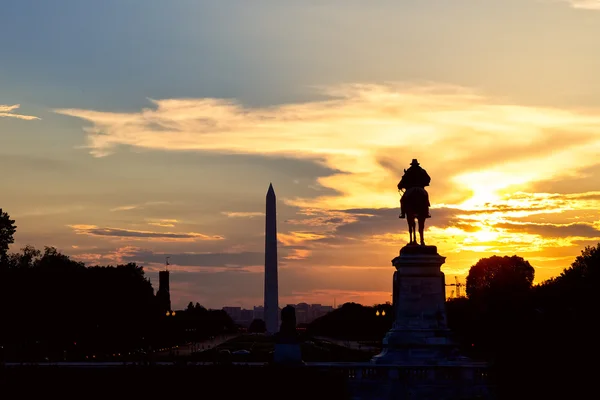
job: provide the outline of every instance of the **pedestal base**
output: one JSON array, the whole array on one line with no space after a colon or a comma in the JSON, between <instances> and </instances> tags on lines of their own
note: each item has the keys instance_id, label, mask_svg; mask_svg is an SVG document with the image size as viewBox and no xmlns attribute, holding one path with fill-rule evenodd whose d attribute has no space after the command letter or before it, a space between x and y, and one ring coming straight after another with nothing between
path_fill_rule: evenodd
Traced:
<instances>
[{"instance_id":1,"label":"pedestal base","mask_svg":"<svg viewBox=\"0 0 600 400\"><path fill-rule=\"evenodd\" d=\"M383 348L382 352L374 357L371 362L376 364L397 365L419 365L444 364L451 361L464 360L460 355L457 348L453 342L448 338L449 334L448 330L437 331L423 330L419 331L399 330L390 330L383 339Z\"/></svg>"},{"instance_id":2,"label":"pedestal base","mask_svg":"<svg viewBox=\"0 0 600 400\"><path fill-rule=\"evenodd\" d=\"M392 263L395 268L393 292L395 320L392 329L388 332L383 341L383 352L372 359L372 363L405 365L428 364L447 361L458 356L458 351L450 339L450 332L447 328L445 308L445 278L440 269L446 258L439 255L435 246L408 245L401 249L399 256L393 259Z\"/></svg>"},{"instance_id":3,"label":"pedestal base","mask_svg":"<svg viewBox=\"0 0 600 400\"><path fill-rule=\"evenodd\" d=\"M387 379L379 385L374 386L375 391L357 394L354 398L365 399L433 399L440 400L466 398L488 398L489 393L485 381L488 372L487 365L473 361L460 355L458 348L451 339L450 331L447 327L445 305L445 278L441 268L446 258L439 255L435 246L408 245L401 250L399 256L393 259L392 263L396 270L393 279L393 297L394 319L393 327L383 339L383 352L372 358L371 363L377 365L376 369L383 370L389 368Z\"/></svg>"},{"instance_id":4,"label":"pedestal base","mask_svg":"<svg viewBox=\"0 0 600 400\"><path fill-rule=\"evenodd\" d=\"M303 364L300 345L298 344L277 343L275 346L273 362L277 364L296 365Z\"/></svg>"}]
</instances>

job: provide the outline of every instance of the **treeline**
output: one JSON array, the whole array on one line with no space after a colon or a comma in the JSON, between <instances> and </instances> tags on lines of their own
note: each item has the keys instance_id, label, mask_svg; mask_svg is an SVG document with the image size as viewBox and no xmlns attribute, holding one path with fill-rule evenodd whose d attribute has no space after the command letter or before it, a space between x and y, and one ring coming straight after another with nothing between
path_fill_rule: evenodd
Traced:
<instances>
[{"instance_id":1,"label":"treeline","mask_svg":"<svg viewBox=\"0 0 600 400\"><path fill-rule=\"evenodd\" d=\"M19 252L8 253L8 244L12 243L16 228L13 221L0 208L0 327L0 361L81 360L122 358L126 355L147 356L152 350L198 340L235 329L233 322L223 311L209 311L199 305L169 316L163 313L154 294L154 290L142 267L134 263L111 266L94 266L86 267L83 263L72 260L52 247L46 247L43 252L28 245Z\"/></svg>"},{"instance_id":2,"label":"treeline","mask_svg":"<svg viewBox=\"0 0 600 400\"><path fill-rule=\"evenodd\" d=\"M569 268L564 269L561 274L538 285L532 285L535 270L521 257L492 257L481 260L470 269L466 284L468 298L452 300L447 305L449 324L466 354L491 361L495 369L503 397L522 395L531 398L554 398L562 396L569 398L582 398L593 382L590 355L599 353L600 347L597 338L598 293L600 293L600 244L594 247L586 247Z\"/></svg>"},{"instance_id":3,"label":"treeline","mask_svg":"<svg viewBox=\"0 0 600 400\"><path fill-rule=\"evenodd\" d=\"M365 306L355 303L345 303L340 307L323 316L316 319L307 326L307 334L314 336L319 336L354 341L380 341L391 327L393 322L393 316L392 305L388 303L372 306Z\"/></svg>"},{"instance_id":4,"label":"treeline","mask_svg":"<svg viewBox=\"0 0 600 400\"><path fill-rule=\"evenodd\" d=\"M600 353L597 324L600 289L600 244L594 247L586 247L575 261L558 276L537 285L533 285L535 271L529 262L518 256L494 256L482 259L470 268L466 284L467 297L449 300L446 304L449 326L464 355L491 363L501 398L579 398L578 394L591 388L594 356ZM391 311L383 317L375 312L384 306L367 307L349 303L315 321L308 327L311 334L351 340L381 339L392 326Z\"/></svg>"}]
</instances>

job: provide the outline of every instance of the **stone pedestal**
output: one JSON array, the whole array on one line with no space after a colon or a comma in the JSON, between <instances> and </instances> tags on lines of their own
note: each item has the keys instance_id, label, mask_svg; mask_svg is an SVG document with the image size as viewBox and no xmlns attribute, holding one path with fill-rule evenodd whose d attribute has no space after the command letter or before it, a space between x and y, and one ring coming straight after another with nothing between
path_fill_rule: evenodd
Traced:
<instances>
[{"instance_id":1,"label":"stone pedestal","mask_svg":"<svg viewBox=\"0 0 600 400\"><path fill-rule=\"evenodd\" d=\"M388 332L383 341L383 351L371 360L377 364L412 365L438 363L455 359L458 355L457 349L450 340L447 325L445 306L445 276L440 269L445 261L445 257L438 255L436 246L407 245L400 250L400 255L391 261L396 270L394 275L393 296L393 304L395 319L392 329Z\"/></svg>"},{"instance_id":2,"label":"stone pedestal","mask_svg":"<svg viewBox=\"0 0 600 400\"><path fill-rule=\"evenodd\" d=\"M274 364L293 365L299 365L303 364L300 344L296 343L276 343L275 346L273 360Z\"/></svg>"},{"instance_id":3,"label":"stone pedestal","mask_svg":"<svg viewBox=\"0 0 600 400\"><path fill-rule=\"evenodd\" d=\"M297 332L296 331L296 319L294 307L288 305L281 310L281 318L282 322L280 330L275 336L276 341L273 358L273 363L281 365L294 365L303 364L301 353L301 349Z\"/></svg>"}]
</instances>

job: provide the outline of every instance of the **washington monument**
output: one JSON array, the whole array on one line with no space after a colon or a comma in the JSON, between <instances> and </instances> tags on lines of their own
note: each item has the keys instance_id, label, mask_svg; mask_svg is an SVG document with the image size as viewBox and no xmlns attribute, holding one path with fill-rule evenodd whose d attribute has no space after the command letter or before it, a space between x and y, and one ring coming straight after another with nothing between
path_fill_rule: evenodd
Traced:
<instances>
[{"instance_id":1,"label":"washington monument","mask_svg":"<svg viewBox=\"0 0 600 400\"><path fill-rule=\"evenodd\" d=\"M279 318L278 295L278 271L276 209L276 196L272 184L270 184L266 197L266 216L265 239L265 273L264 296L264 315L267 333L272 334L276 333L279 329L278 322Z\"/></svg>"}]
</instances>

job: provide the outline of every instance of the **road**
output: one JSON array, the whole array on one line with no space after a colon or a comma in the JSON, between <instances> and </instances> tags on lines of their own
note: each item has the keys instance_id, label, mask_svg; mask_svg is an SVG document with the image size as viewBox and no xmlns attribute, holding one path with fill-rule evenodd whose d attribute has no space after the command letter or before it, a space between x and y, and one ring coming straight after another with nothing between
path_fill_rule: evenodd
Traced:
<instances>
[{"instance_id":1,"label":"road","mask_svg":"<svg viewBox=\"0 0 600 400\"><path fill-rule=\"evenodd\" d=\"M57 367L66 368L82 368L87 369L110 368L128 366L138 366L142 363L130 362L50 362L28 363L21 363L9 362L1 365L8 368L37 367L52 367L53 369ZM304 365L310 367L359 367L363 366L372 368L374 364L367 362L305 362ZM264 362L232 362L231 365L248 366L266 366L270 363ZM186 366L214 366L215 362L188 362ZM159 362L153 362L153 365L160 366L172 366L176 365L173 361L169 362ZM483 362L481 365L485 365Z\"/></svg>"},{"instance_id":2,"label":"road","mask_svg":"<svg viewBox=\"0 0 600 400\"><path fill-rule=\"evenodd\" d=\"M181 356L188 356L195 352L199 352L204 351L210 349L238 336L238 334L231 335L221 335L205 341L191 343L171 348L155 350L154 354L156 357L160 357L176 355Z\"/></svg>"},{"instance_id":3,"label":"road","mask_svg":"<svg viewBox=\"0 0 600 400\"><path fill-rule=\"evenodd\" d=\"M361 342L353 341L341 340L325 337L315 337L315 339L320 340L325 342L329 342L334 344L340 346L356 350L359 350L369 352L378 351L381 349L378 347L369 346L359 343Z\"/></svg>"}]
</instances>

